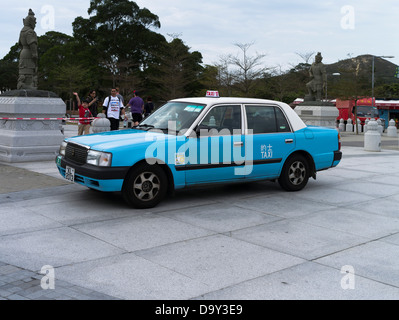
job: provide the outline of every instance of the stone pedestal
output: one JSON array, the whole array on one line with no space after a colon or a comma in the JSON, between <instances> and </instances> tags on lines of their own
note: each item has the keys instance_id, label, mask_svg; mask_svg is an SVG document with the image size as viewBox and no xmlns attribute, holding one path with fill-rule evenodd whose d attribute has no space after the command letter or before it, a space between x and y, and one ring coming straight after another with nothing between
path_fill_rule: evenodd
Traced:
<instances>
[{"instance_id":1,"label":"stone pedestal","mask_svg":"<svg viewBox=\"0 0 399 320\"><path fill-rule=\"evenodd\" d=\"M319 126L327 127L336 129L336 122L338 115L339 117L339 112L337 108L333 105L322 105L315 103L312 104L308 103L304 103L295 107L295 111L299 116L305 123L306 125Z\"/></svg>"},{"instance_id":2,"label":"stone pedestal","mask_svg":"<svg viewBox=\"0 0 399 320\"><path fill-rule=\"evenodd\" d=\"M44 94L34 97L29 96L24 89L25 93L19 96L5 95L0 95L0 161L12 163L13 162L43 161L55 159L58 153L59 147L64 138L62 131L62 120L8 120L3 118L61 118L65 117L66 107L64 102L53 94Z\"/></svg>"},{"instance_id":3,"label":"stone pedestal","mask_svg":"<svg viewBox=\"0 0 399 320\"><path fill-rule=\"evenodd\" d=\"M105 114L101 113L100 112L97 116L97 118L93 120L91 127L93 133L97 133L110 131L111 127L111 124L109 119L107 119Z\"/></svg>"},{"instance_id":4,"label":"stone pedestal","mask_svg":"<svg viewBox=\"0 0 399 320\"><path fill-rule=\"evenodd\" d=\"M381 150L381 135L379 132L378 127L378 123L373 119L369 121L368 125L368 129L366 133L364 135L364 150L367 151L371 151L380 152Z\"/></svg>"},{"instance_id":5,"label":"stone pedestal","mask_svg":"<svg viewBox=\"0 0 399 320\"><path fill-rule=\"evenodd\" d=\"M389 121L389 125L387 131L387 136L390 137L397 137L398 135L396 126L395 122L396 121L392 119Z\"/></svg>"}]
</instances>

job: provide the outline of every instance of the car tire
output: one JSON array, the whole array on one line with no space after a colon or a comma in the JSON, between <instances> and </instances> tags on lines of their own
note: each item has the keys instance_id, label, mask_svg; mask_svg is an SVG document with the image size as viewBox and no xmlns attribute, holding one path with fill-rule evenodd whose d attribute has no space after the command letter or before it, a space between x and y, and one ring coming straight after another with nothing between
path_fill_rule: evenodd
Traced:
<instances>
[{"instance_id":1,"label":"car tire","mask_svg":"<svg viewBox=\"0 0 399 320\"><path fill-rule=\"evenodd\" d=\"M146 163L138 166L130 172L125 180L122 191L123 198L131 206L142 209L155 207L165 196L167 192L167 177L162 168L156 165L150 165Z\"/></svg>"},{"instance_id":2,"label":"car tire","mask_svg":"<svg viewBox=\"0 0 399 320\"><path fill-rule=\"evenodd\" d=\"M287 159L284 165L280 176L278 180L279 183L282 188L287 191L298 191L304 188L309 180L310 172L308 161L301 155L293 155Z\"/></svg>"}]
</instances>

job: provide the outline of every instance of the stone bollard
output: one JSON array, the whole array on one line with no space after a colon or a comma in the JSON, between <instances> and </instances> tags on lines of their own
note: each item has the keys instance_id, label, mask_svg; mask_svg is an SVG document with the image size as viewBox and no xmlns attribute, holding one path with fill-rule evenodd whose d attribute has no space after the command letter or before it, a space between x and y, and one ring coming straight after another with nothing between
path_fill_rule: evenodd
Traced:
<instances>
[{"instance_id":1,"label":"stone bollard","mask_svg":"<svg viewBox=\"0 0 399 320\"><path fill-rule=\"evenodd\" d=\"M346 126L346 132L353 132L353 128L352 119L348 118Z\"/></svg>"},{"instance_id":2,"label":"stone bollard","mask_svg":"<svg viewBox=\"0 0 399 320\"><path fill-rule=\"evenodd\" d=\"M379 119L377 121L378 126L378 130L380 134L381 136L383 132L383 130L382 121Z\"/></svg>"},{"instance_id":3,"label":"stone bollard","mask_svg":"<svg viewBox=\"0 0 399 320\"><path fill-rule=\"evenodd\" d=\"M357 119L357 126L359 134L361 131L362 133L362 127L360 119Z\"/></svg>"},{"instance_id":4,"label":"stone bollard","mask_svg":"<svg viewBox=\"0 0 399 320\"><path fill-rule=\"evenodd\" d=\"M369 117L368 119L365 120L365 124L363 130L364 128L364 133L366 133L368 129L368 124L370 121Z\"/></svg>"},{"instance_id":5,"label":"stone bollard","mask_svg":"<svg viewBox=\"0 0 399 320\"><path fill-rule=\"evenodd\" d=\"M344 120L343 118L340 119L339 128L339 132L341 132L345 131L345 127Z\"/></svg>"},{"instance_id":6,"label":"stone bollard","mask_svg":"<svg viewBox=\"0 0 399 320\"><path fill-rule=\"evenodd\" d=\"M391 119L389 122L389 125L387 131L387 136L392 137L396 137L398 136L397 129L395 124L395 120Z\"/></svg>"},{"instance_id":7,"label":"stone bollard","mask_svg":"<svg viewBox=\"0 0 399 320\"><path fill-rule=\"evenodd\" d=\"M96 119L94 120L93 120L91 128L92 128L92 132L95 133L110 131L110 127L111 127L110 121L106 118L105 114L101 113L99 114L98 114Z\"/></svg>"},{"instance_id":8,"label":"stone bollard","mask_svg":"<svg viewBox=\"0 0 399 320\"><path fill-rule=\"evenodd\" d=\"M378 130L378 123L373 119L371 119L368 124L368 129L366 133L364 135L364 150L367 151L371 151L380 152L381 150L381 136Z\"/></svg>"}]
</instances>

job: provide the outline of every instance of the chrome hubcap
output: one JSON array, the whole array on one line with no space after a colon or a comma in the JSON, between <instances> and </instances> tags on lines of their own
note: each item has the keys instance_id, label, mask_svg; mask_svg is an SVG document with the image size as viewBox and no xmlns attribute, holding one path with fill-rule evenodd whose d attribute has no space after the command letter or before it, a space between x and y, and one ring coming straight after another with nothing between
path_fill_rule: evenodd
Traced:
<instances>
[{"instance_id":1,"label":"chrome hubcap","mask_svg":"<svg viewBox=\"0 0 399 320\"><path fill-rule=\"evenodd\" d=\"M160 183L159 179L157 175L151 172L145 172L136 177L134 184L134 193L137 198L143 201L149 201L155 198L159 192L160 188Z\"/></svg>"},{"instance_id":2,"label":"chrome hubcap","mask_svg":"<svg viewBox=\"0 0 399 320\"><path fill-rule=\"evenodd\" d=\"M288 177L290 181L293 185L297 185L301 184L304 181L306 173L306 168L302 162L298 161L296 161L290 166L289 171Z\"/></svg>"}]
</instances>

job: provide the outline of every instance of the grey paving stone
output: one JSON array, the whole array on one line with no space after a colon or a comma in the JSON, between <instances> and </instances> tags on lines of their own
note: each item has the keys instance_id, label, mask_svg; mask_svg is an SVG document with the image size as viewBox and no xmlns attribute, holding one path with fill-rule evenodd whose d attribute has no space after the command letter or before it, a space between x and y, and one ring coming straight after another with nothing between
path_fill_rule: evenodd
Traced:
<instances>
[{"instance_id":1,"label":"grey paving stone","mask_svg":"<svg viewBox=\"0 0 399 320\"><path fill-rule=\"evenodd\" d=\"M77 286L68 282L60 280L56 280L56 288L45 290L41 287L40 279L44 275L38 275L34 272L3 263L1 263L1 266L8 271L13 271L15 272L7 275L8 282L0 282L0 300L69 300L73 299L80 300L115 300L116 298L93 290ZM12 278L13 274L18 274L18 277ZM5 276L0 277L4 278Z\"/></svg>"},{"instance_id":2,"label":"grey paving stone","mask_svg":"<svg viewBox=\"0 0 399 320\"><path fill-rule=\"evenodd\" d=\"M121 194L92 192L77 184L48 187L39 183L32 189L13 192L0 194L0 300L25 298L34 300L173 299L381 299L398 299L397 292L399 285L397 250L399 243L399 232L397 203L399 199L399 151L366 152L360 148L343 147L343 162L336 168L318 173L317 180L310 180L306 188L296 193L282 191L276 183L263 182L180 191L153 209L141 210L130 209L123 201ZM55 290L43 290L39 284L44 275L39 273L41 267L48 264L55 266ZM355 290L343 290L339 284L344 275L340 272L344 265L353 266L356 283ZM25 170L47 175L57 174L48 164L14 164Z\"/></svg>"},{"instance_id":3,"label":"grey paving stone","mask_svg":"<svg viewBox=\"0 0 399 320\"><path fill-rule=\"evenodd\" d=\"M345 274L341 273L341 269L336 269L311 262L308 262L282 270L282 271L244 282L198 297L196 299L215 300L233 300L238 299L261 300L366 300L397 300L399 297L399 288L392 286L367 278L356 275L354 279L353 286L346 286Z\"/></svg>"},{"instance_id":4,"label":"grey paving stone","mask_svg":"<svg viewBox=\"0 0 399 320\"><path fill-rule=\"evenodd\" d=\"M59 223L58 223L39 214L36 214L27 208L22 208L13 204L0 207L0 218L2 222L0 225L0 235L8 235L32 231L58 227L63 226Z\"/></svg>"},{"instance_id":5,"label":"grey paving stone","mask_svg":"<svg viewBox=\"0 0 399 320\"><path fill-rule=\"evenodd\" d=\"M323 211L316 214L310 214L304 217L297 218L297 221L311 225L325 228L331 230L335 230L367 238L374 239L388 236L399 231L399 214L396 218L365 212L360 212L352 207L352 209L342 208L337 208Z\"/></svg>"},{"instance_id":6,"label":"grey paving stone","mask_svg":"<svg viewBox=\"0 0 399 320\"><path fill-rule=\"evenodd\" d=\"M58 268L57 272L59 279L68 279L77 285L120 299L144 300L165 299L189 299L209 290L208 285L197 280L186 276L180 273L138 256L131 253L118 256ZM72 297L80 298L80 293L77 292Z\"/></svg>"},{"instance_id":7,"label":"grey paving stone","mask_svg":"<svg viewBox=\"0 0 399 320\"><path fill-rule=\"evenodd\" d=\"M67 264L123 253L124 251L102 241L70 228L58 228L3 237L0 243L0 252L2 252L2 259L12 264L24 264L29 270L40 270L45 265L50 265L54 267Z\"/></svg>"},{"instance_id":8,"label":"grey paving stone","mask_svg":"<svg viewBox=\"0 0 399 320\"><path fill-rule=\"evenodd\" d=\"M117 247L130 252L162 245L166 244L214 234L215 232L208 230L175 220L151 214L128 217L127 218L115 219L111 221L106 221L81 225L74 227L78 230Z\"/></svg>"},{"instance_id":9,"label":"grey paving stone","mask_svg":"<svg viewBox=\"0 0 399 320\"><path fill-rule=\"evenodd\" d=\"M353 266L355 274L376 281L394 286L399 288L399 261L398 257L399 247L398 245L377 240L363 245L356 246L316 260L316 262L339 269L346 265Z\"/></svg>"},{"instance_id":10,"label":"grey paving stone","mask_svg":"<svg viewBox=\"0 0 399 320\"><path fill-rule=\"evenodd\" d=\"M13 294L13 295L8 296L8 300L29 300L28 298L21 296L17 294Z\"/></svg>"},{"instance_id":11,"label":"grey paving stone","mask_svg":"<svg viewBox=\"0 0 399 320\"><path fill-rule=\"evenodd\" d=\"M336 252L369 241L369 239L347 233L308 224L293 220L283 220L275 222L232 232L231 236L235 238L288 254L305 259L310 260Z\"/></svg>"},{"instance_id":12,"label":"grey paving stone","mask_svg":"<svg viewBox=\"0 0 399 320\"><path fill-rule=\"evenodd\" d=\"M176 210L158 213L160 215L177 220L209 230L217 231L222 233L249 227L260 224L267 223L281 219L275 216L256 211L239 206L233 206L231 205L227 206L223 203L218 203L192 208L189 212L185 209Z\"/></svg>"},{"instance_id":13,"label":"grey paving stone","mask_svg":"<svg viewBox=\"0 0 399 320\"><path fill-rule=\"evenodd\" d=\"M302 259L253 244L221 235L216 235L168 245L138 252L136 254L144 258L197 281L206 284L210 290L214 290L271 273L278 271L303 262Z\"/></svg>"}]
</instances>

